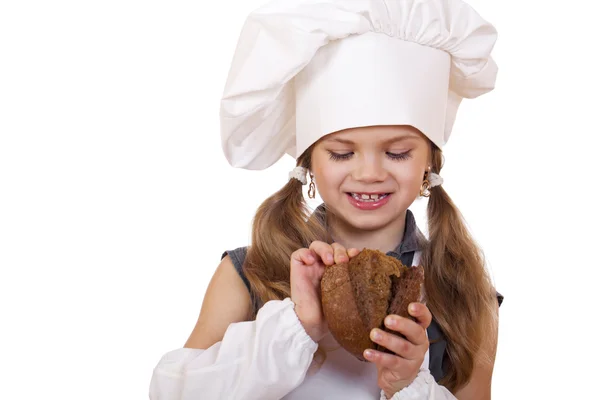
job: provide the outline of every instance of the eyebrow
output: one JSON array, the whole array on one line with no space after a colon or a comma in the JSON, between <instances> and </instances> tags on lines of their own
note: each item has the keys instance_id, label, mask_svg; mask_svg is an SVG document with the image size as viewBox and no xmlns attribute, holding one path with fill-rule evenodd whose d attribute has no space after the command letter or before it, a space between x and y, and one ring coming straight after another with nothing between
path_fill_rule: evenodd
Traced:
<instances>
[{"instance_id":1,"label":"eyebrow","mask_svg":"<svg viewBox=\"0 0 600 400\"><path fill-rule=\"evenodd\" d=\"M386 145L397 142L410 139L415 139L419 138L416 136L408 135L406 136L400 136L394 137L384 141L383 143ZM353 141L345 139L339 138L330 138L325 140L328 142L336 142L344 144L354 145L355 144Z\"/></svg>"}]
</instances>

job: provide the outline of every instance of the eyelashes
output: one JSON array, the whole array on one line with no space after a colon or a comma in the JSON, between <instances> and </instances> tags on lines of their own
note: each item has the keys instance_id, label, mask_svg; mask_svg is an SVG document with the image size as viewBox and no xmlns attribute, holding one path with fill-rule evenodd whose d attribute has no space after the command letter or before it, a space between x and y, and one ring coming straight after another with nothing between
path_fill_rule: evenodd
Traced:
<instances>
[{"instance_id":1,"label":"eyelashes","mask_svg":"<svg viewBox=\"0 0 600 400\"><path fill-rule=\"evenodd\" d=\"M391 159L396 161L408 159L412 157L410 150L403 153L398 153L386 152L386 155ZM330 159L336 161L341 161L346 160L351 158L354 153L352 152L341 154L336 153L329 150Z\"/></svg>"},{"instance_id":2,"label":"eyelashes","mask_svg":"<svg viewBox=\"0 0 600 400\"><path fill-rule=\"evenodd\" d=\"M411 152L409 151L402 153L394 153L388 152L385 154L389 155L387 156L394 160L405 160L411 158Z\"/></svg>"},{"instance_id":3,"label":"eyelashes","mask_svg":"<svg viewBox=\"0 0 600 400\"><path fill-rule=\"evenodd\" d=\"M350 158L353 154L353 153L349 152L351 153L340 154L329 151L330 159L336 161L346 160Z\"/></svg>"}]
</instances>

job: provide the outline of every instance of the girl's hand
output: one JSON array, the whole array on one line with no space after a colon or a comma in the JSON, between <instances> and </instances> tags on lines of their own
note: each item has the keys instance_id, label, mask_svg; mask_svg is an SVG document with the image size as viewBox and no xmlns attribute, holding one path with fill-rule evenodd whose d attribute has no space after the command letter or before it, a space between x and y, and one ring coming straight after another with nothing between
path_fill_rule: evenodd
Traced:
<instances>
[{"instance_id":1,"label":"girl's hand","mask_svg":"<svg viewBox=\"0 0 600 400\"><path fill-rule=\"evenodd\" d=\"M379 329L373 329L371 333L371 340L396 354L390 354L370 349L364 351L364 355L366 359L374 363L378 370L378 385L390 399L394 394L410 384L417 376L429 346L426 330L431 322L432 316L429 310L423 303L410 303L409 308L409 314L416 318L417 322L395 315L386 316L385 323L386 327L403 335L406 339L392 333L385 332Z\"/></svg>"},{"instance_id":2,"label":"girl's hand","mask_svg":"<svg viewBox=\"0 0 600 400\"><path fill-rule=\"evenodd\" d=\"M328 330L323 313L321 303L321 294L320 283L326 266L346 262L360 252L356 249L347 250L342 246L336 243L330 245L319 240L311 243L308 249L304 248L297 250L291 255L290 268L291 299L295 306L295 311L306 332L317 343L327 334Z\"/></svg>"}]
</instances>

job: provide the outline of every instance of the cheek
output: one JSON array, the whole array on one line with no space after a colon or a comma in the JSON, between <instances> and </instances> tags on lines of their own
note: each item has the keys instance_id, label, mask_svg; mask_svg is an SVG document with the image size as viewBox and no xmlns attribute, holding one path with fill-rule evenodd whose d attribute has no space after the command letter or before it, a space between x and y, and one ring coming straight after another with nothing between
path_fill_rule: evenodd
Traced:
<instances>
[{"instance_id":1,"label":"cheek","mask_svg":"<svg viewBox=\"0 0 600 400\"><path fill-rule=\"evenodd\" d=\"M399 170L395 173L395 178L399 185L401 187L406 189L406 192L416 193L420 190L423 180L424 173L425 169L419 164L414 164L408 165L403 168Z\"/></svg>"},{"instance_id":2,"label":"cheek","mask_svg":"<svg viewBox=\"0 0 600 400\"><path fill-rule=\"evenodd\" d=\"M340 187L347 175L347 174L343 169L339 168L329 167L330 168L325 167L317 173L315 171L315 182L320 193L322 193L338 191Z\"/></svg>"},{"instance_id":3,"label":"cheek","mask_svg":"<svg viewBox=\"0 0 600 400\"><path fill-rule=\"evenodd\" d=\"M323 152L315 152L313 156L312 166L313 170L315 183L319 192L323 197L327 195L327 192L332 192L337 191L347 175L346 171L336 163L330 160L328 155L324 155Z\"/></svg>"},{"instance_id":4,"label":"cheek","mask_svg":"<svg viewBox=\"0 0 600 400\"><path fill-rule=\"evenodd\" d=\"M399 182L400 186L400 187L404 188L409 192L411 193L419 191L422 184L422 179L420 179L416 176L412 176L408 177L403 177L403 179Z\"/></svg>"}]
</instances>

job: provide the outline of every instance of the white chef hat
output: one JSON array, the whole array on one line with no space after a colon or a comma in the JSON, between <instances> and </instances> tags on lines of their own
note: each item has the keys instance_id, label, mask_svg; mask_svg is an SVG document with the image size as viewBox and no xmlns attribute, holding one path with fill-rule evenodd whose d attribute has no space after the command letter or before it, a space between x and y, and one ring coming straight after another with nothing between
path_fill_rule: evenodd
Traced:
<instances>
[{"instance_id":1,"label":"white chef hat","mask_svg":"<svg viewBox=\"0 0 600 400\"><path fill-rule=\"evenodd\" d=\"M347 128L378 125L411 125L418 129L440 148L449 138L460 102L464 98L474 98L493 89L498 68L490 55L497 36L495 28L461 0L275 0L250 14L243 27L229 73L221 103L221 131L223 151L231 166L255 170L268 168L287 153L296 158L323 136Z\"/></svg>"}]
</instances>

